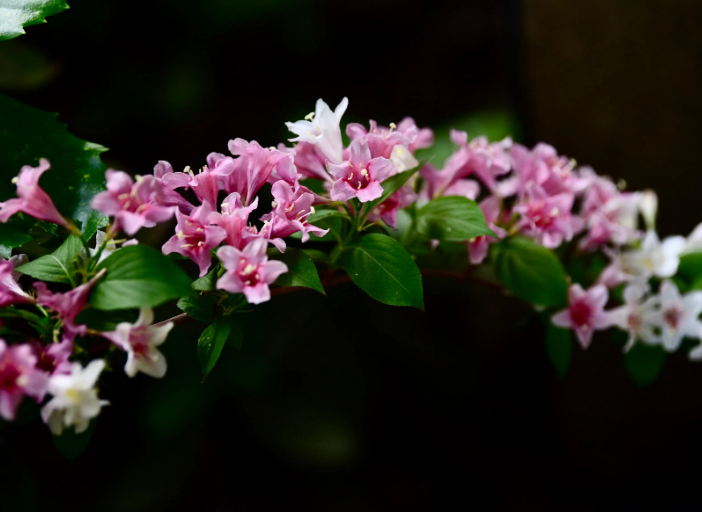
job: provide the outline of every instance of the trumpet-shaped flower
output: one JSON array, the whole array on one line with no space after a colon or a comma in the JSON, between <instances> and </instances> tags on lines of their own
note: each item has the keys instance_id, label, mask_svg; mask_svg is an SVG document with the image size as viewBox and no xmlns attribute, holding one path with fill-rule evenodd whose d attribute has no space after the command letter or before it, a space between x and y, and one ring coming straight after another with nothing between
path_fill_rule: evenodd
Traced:
<instances>
[{"instance_id":1,"label":"trumpet-shaped flower","mask_svg":"<svg viewBox=\"0 0 702 512\"><path fill-rule=\"evenodd\" d=\"M167 367L166 359L157 347L165 341L174 324L170 322L159 326L152 325L154 317L152 308L141 308L140 315L135 324L124 322L118 324L113 332L102 332L103 336L111 341L118 347L127 352L127 361L124 368L126 374L130 377L134 377L138 371L159 379L165 375Z\"/></svg>"},{"instance_id":2,"label":"trumpet-shaped flower","mask_svg":"<svg viewBox=\"0 0 702 512\"><path fill-rule=\"evenodd\" d=\"M38 403L43 399L47 384L47 375L36 368L37 360L29 344L7 346L4 340L0 339L0 417L9 421L14 420L17 409L25 395L35 398Z\"/></svg>"},{"instance_id":3,"label":"trumpet-shaped flower","mask_svg":"<svg viewBox=\"0 0 702 512\"><path fill-rule=\"evenodd\" d=\"M248 218L251 212L257 208L258 204L258 198L256 198L250 206L246 207L242 204L239 192L234 192L225 198L221 205L221 213L216 212L212 212L209 218L209 222L217 225L223 228L226 232L225 244L241 249L246 244L245 239L249 237L251 234L247 227Z\"/></svg>"},{"instance_id":4,"label":"trumpet-shaped flower","mask_svg":"<svg viewBox=\"0 0 702 512\"><path fill-rule=\"evenodd\" d=\"M480 264L488 254L489 244L494 243L507 236L507 231L494 224L499 220L501 213L501 201L499 197L495 196L489 196L480 203L480 207L484 215L489 228L500 238L498 240L493 237L482 235L475 238L467 242L467 247L471 264Z\"/></svg>"},{"instance_id":5,"label":"trumpet-shaped flower","mask_svg":"<svg viewBox=\"0 0 702 512\"><path fill-rule=\"evenodd\" d=\"M175 252L192 259L200 268L200 278L206 274L211 264L211 255L210 250L218 246L227 236L225 229L219 226L211 225L211 215L214 210L206 200L202 205L194 209L188 217L176 210L177 225L176 234L163 245L162 250L164 254Z\"/></svg>"},{"instance_id":6,"label":"trumpet-shaped flower","mask_svg":"<svg viewBox=\"0 0 702 512\"><path fill-rule=\"evenodd\" d=\"M296 189L284 181L278 181L272 187L272 194L274 198L273 205L274 211L260 218L270 224L271 231L270 236L276 238L284 238L298 231L302 233L302 242L309 240L309 232L319 237L323 236L329 231L312 225L307 221L307 217L314 212L313 204L315 197L307 187L300 186Z\"/></svg>"},{"instance_id":7,"label":"trumpet-shaped flower","mask_svg":"<svg viewBox=\"0 0 702 512\"><path fill-rule=\"evenodd\" d=\"M699 320L699 316L702 311L702 291L694 291L681 296L677 287L671 280L663 280L660 289L661 311L662 318L661 333L662 344L666 350L671 352L678 349L684 336L698 339L702 338L702 321Z\"/></svg>"},{"instance_id":8,"label":"trumpet-shaped flower","mask_svg":"<svg viewBox=\"0 0 702 512\"><path fill-rule=\"evenodd\" d=\"M267 245L266 240L258 237L241 250L228 246L221 247L216 253L227 272L217 280L217 288L233 293L243 293L251 304L257 304L270 300L270 286L283 273L288 272L288 267L282 262L274 260L268 261L266 250Z\"/></svg>"},{"instance_id":9,"label":"trumpet-shaped flower","mask_svg":"<svg viewBox=\"0 0 702 512\"><path fill-rule=\"evenodd\" d=\"M638 283L631 283L623 291L624 305L617 307L609 312L612 324L629 333L629 338L623 352L630 350L638 339L649 345L661 344L661 338L659 331L662 322L661 305L660 297L656 295L646 298L645 297L647 291L646 287Z\"/></svg>"},{"instance_id":10,"label":"trumpet-shaped flower","mask_svg":"<svg viewBox=\"0 0 702 512\"><path fill-rule=\"evenodd\" d=\"M332 200L345 201L356 197L362 202L374 200L381 196L383 189L380 183L397 171L391 161L382 157L372 158L369 148L367 143L356 140L349 145L349 160L338 165L332 163L328 164L328 171L336 180L331 190L330 195Z\"/></svg>"},{"instance_id":11,"label":"trumpet-shaped flower","mask_svg":"<svg viewBox=\"0 0 702 512\"><path fill-rule=\"evenodd\" d=\"M582 347L586 349L589 345L594 331L605 329L611 326L612 322L609 314L603 311L608 299L608 289L603 285L595 285L586 291L578 284L573 284L569 290L569 307L557 313L552 317L552 321L556 326L573 329Z\"/></svg>"},{"instance_id":12,"label":"trumpet-shaped flower","mask_svg":"<svg viewBox=\"0 0 702 512\"><path fill-rule=\"evenodd\" d=\"M42 158L38 167L23 166L18 176L12 180L16 185L17 198L0 203L0 222L6 223L10 217L19 212L23 212L34 218L51 222L62 226L71 229L73 224L60 214L49 196L39 185L41 175L51 167L48 159Z\"/></svg>"},{"instance_id":13,"label":"trumpet-shaped flower","mask_svg":"<svg viewBox=\"0 0 702 512\"><path fill-rule=\"evenodd\" d=\"M19 274L14 270L16 262L21 264L26 263L26 256L22 254L23 258L14 257L9 260L4 260L0 261L0 307L5 307L13 304L20 303L34 302L34 299L25 292L20 286L17 281Z\"/></svg>"},{"instance_id":14,"label":"trumpet-shaped flower","mask_svg":"<svg viewBox=\"0 0 702 512\"><path fill-rule=\"evenodd\" d=\"M41 417L55 435L60 435L66 427L75 426L75 433L83 433L88 427L91 419L97 417L102 407L109 404L109 402L98 398L95 386L100 374L106 365L103 359L91 361L84 369L79 363L73 363L69 374L60 374L51 376L48 383L48 391L53 397L41 410Z\"/></svg>"},{"instance_id":15,"label":"trumpet-shaped flower","mask_svg":"<svg viewBox=\"0 0 702 512\"><path fill-rule=\"evenodd\" d=\"M167 174L164 178L164 185L172 190L179 188L192 188L201 203L208 202L212 205L218 204L219 184L219 176L213 172L206 166L201 169L199 173L195 174L187 166L184 173L175 173Z\"/></svg>"},{"instance_id":16,"label":"trumpet-shaped flower","mask_svg":"<svg viewBox=\"0 0 702 512\"><path fill-rule=\"evenodd\" d=\"M107 181L107 190L94 196L90 205L104 214L115 218L115 230L122 229L129 235L133 235L143 227L151 227L172 217L174 208L160 205L157 198L159 187L157 180L153 175L137 176L136 184L126 172L109 170L105 173Z\"/></svg>"},{"instance_id":17,"label":"trumpet-shaped flower","mask_svg":"<svg viewBox=\"0 0 702 512\"><path fill-rule=\"evenodd\" d=\"M166 161L159 161L154 168L154 177L156 181L156 193L154 197L157 204L168 207L173 206L177 207L182 213L188 214L194 209L193 205L177 192L175 192L176 185L180 185L180 181L176 178L174 181L172 176L183 173L174 173L173 169L170 163Z\"/></svg>"},{"instance_id":18,"label":"trumpet-shaped flower","mask_svg":"<svg viewBox=\"0 0 702 512\"><path fill-rule=\"evenodd\" d=\"M340 121L348 105L348 100L345 96L333 112L321 98L317 100L315 111L302 120L293 123L286 122L287 129L298 136L289 140L293 142L304 142L315 145L332 164L340 164L343 160L343 145L340 126Z\"/></svg>"},{"instance_id":19,"label":"trumpet-shaped flower","mask_svg":"<svg viewBox=\"0 0 702 512\"><path fill-rule=\"evenodd\" d=\"M37 358L37 368L49 375L58 374L66 374L70 373L71 364L69 360L73 350L73 341L69 339L65 339L58 343L51 343L43 346L37 341L31 343L34 353Z\"/></svg>"}]
</instances>

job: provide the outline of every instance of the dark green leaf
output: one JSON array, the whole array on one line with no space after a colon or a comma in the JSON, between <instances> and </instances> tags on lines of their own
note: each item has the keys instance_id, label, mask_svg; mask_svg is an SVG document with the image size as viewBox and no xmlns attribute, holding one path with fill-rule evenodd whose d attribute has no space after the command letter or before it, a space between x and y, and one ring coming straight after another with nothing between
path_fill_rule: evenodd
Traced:
<instances>
[{"instance_id":1,"label":"dark green leaf","mask_svg":"<svg viewBox=\"0 0 702 512\"><path fill-rule=\"evenodd\" d=\"M34 238L31 233L34 222L26 217L18 215L14 215L6 224L0 226L0 255L8 260L11 257L12 249L21 246L30 241Z\"/></svg>"},{"instance_id":2,"label":"dark green leaf","mask_svg":"<svg viewBox=\"0 0 702 512\"><path fill-rule=\"evenodd\" d=\"M419 233L429 238L450 242L457 242L466 241L482 235L497 237L488 227L485 218L479 206L473 201L464 197L456 196L443 196L429 202L417 212L416 226Z\"/></svg>"},{"instance_id":3,"label":"dark green leaf","mask_svg":"<svg viewBox=\"0 0 702 512\"><path fill-rule=\"evenodd\" d=\"M662 371L666 357L666 352L661 346L650 346L637 343L624 355L624 362L626 370L629 375L635 383L641 386L645 386L650 384L655 381Z\"/></svg>"},{"instance_id":4,"label":"dark green leaf","mask_svg":"<svg viewBox=\"0 0 702 512\"><path fill-rule=\"evenodd\" d=\"M194 290L203 291L211 291L215 289L216 279L216 267L206 275L193 281L192 285L191 285Z\"/></svg>"},{"instance_id":5,"label":"dark green leaf","mask_svg":"<svg viewBox=\"0 0 702 512\"><path fill-rule=\"evenodd\" d=\"M208 322L212 320L213 311L214 309L214 301L210 296L204 295L199 295L195 297L184 297L179 300L177 304L177 307L194 319L204 322Z\"/></svg>"},{"instance_id":6,"label":"dark green leaf","mask_svg":"<svg viewBox=\"0 0 702 512\"><path fill-rule=\"evenodd\" d=\"M319 250L313 249L300 249L311 258L313 262L318 263L325 263L328 261L328 257L327 253Z\"/></svg>"},{"instance_id":7,"label":"dark green leaf","mask_svg":"<svg viewBox=\"0 0 702 512\"><path fill-rule=\"evenodd\" d=\"M694 252L685 254L680 257L680 262L678 268L677 275L682 276L691 282L695 281L702 278L702 252Z\"/></svg>"},{"instance_id":8,"label":"dark green leaf","mask_svg":"<svg viewBox=\"0 0 702 512\"><path fill-rule=\"evenodd\" d=\"M175 263L158 251L142 244L125 247L115 252L100 264L96 270L107 269L107 274L96 286L90 297L90 304L98 309L109 310L155 306L172 299L180 298L191 293L191 283L189 278Z\"/></svg>"},{"instance_id":9,"label":"dark green leaf","mask_svg":"<svg viewBox=\"0 0 702 512\"><path fill-rule=\"evenodd\" d=\"M68 3L64 0L4 0L0 2L0 41L11 39L19 36L25 33L23 27L34 25L46 22L45 17L57 14L68 8Z\"/></svg>"},{"instance_id":10,"label":"dark green leaf","mask_svg":"<svg viewBox=\"0 0 702 512\"><path fill-rule=\"evenodd\" d=\"M567 302L567 296L568 286L566 273L561 263L553 252L537 244L533 240L519 237L512 237L493 245L491 253L495 272L502 284L516 296L533 304L548 306L564 306Z\"/></svg>"},{"instance_id":11,"label":"dark green leaf","mask_svg":"<svg viewBox=\"0 0 702 512\"><path fill-rule=\"evenodd\" d=\"M104 311L93 308L87 308L80 312L76 319L76 324L85 324L88 328L103 332L113 331L119 323L126 323L135 324L138 318L136 314L131 310L126 310Z\"/></svg>"},{"instance_id":12,"label":"dark green leaf","mask_svg":"<svg viewBox=\"0 0 702 512\"><path fill-rule=\"evenodd\" d=\"M83 246L81 240L77 236L70 235L59 248L52 253L41 257L17 268L17 271L43 281L51 282L76 284L75 277L75 268L74 261L79 254Z\"/></svg>"},{"instance_id":13,"label":"dark green leaf","mask_svg":"<svg viewBox=\"0 0 702 512\"><path fill-rule=\"evenodd\" d=\"M234 321L232 317L219 317L204 330L198 341L197 352L204 380L213 368L219 358L223 348L228 339L231 339L232 343L236 348L240 349L242 345L243 335L241 327Z\"/></svg>"},{"instance_id":14,"label":"dark green leaf","mask_svg":"<svg viewBox=\"0 0 702 512\"><path fill-rule=\"evenodd\" d=\"M316 241L333 242L342 240L342 225L345 220L337 216L333 216L317 221L314 225L322 229L329 229L328 233L322 237L311 237L311 241Z\"/></svg>"},{"instance_id":15,"label":"dark green leaf","mask_svg":"<svg viewBox=\"0 0 702 512\"><path fill-rule=\"evenodd\" d=\"M94 418L90 423L86 431L79 434L75 433L74 428L66 428L60 436L52 435L53 444L58 451L69 461L73 461L85 451L89 445L93 435L97 421Z\"/></svg>"},{"instance_id":16,"label":"dark green leaf","mask_svg":"<svg viewBox=\"0 0 702 512\"><path fill-rule=\"evenodd\" d=\"M549 323L546 332L546 348L547 354L557 373L561 379L565 378L569 367L572 353L571 334L570 330L559 328Z\"/></svg>"},{"instance_id":17,"label":"dark green leaf","mask_svg":"<svg viewBox=\"0 0 702 512\"><path fill-rule=\"evenodd\" d=\"M314 263L310 257L301 250L291 248L287 248L285 253L279 253L270 258L281 261L288 266L288 272L283 274L276 280L275 284L280 286L299 287L304 287L311 288L325 295L325 292L320 281L318 273Z\"/></svg>"},{"instance_id":18,"label":"dark green leaf","mask_svg":"<svg viewBox=\"0 0 702 512\"><path fill-rule=\"evenodd\" d=\"M105 167L99 156L107 148L78 139L67 132L65 125L57 120L56 115L32 108L0 94L0 147L7 148L0 152L0 197L2 201L16 196L15 186L11 182L11 178L17 175L23 165L37 166L40 158L47 158L52 166L41 178L40 185L51 197L58 210L66 217L77 221L82 225L86 238L90 238L98 228L106 225L106 217L90 208L90 199L105 188ZM23 231L14 228L11 223L0 225L0 243L7 246L4 239L22 232L26 235L35 223L29 218Z\"/></svg>"},{"instance_id":19,"label":"dark green leaf","mask_svg":"<svg viewBox=\"0 0 702 512\"><path fill-rule=\"evenodd\" d=\"M335 209L320 209L315 211L315 213L311 214L307 217L308 223L313 225L317 225L317 223L323 219L327 219L332 217L341 218L348 220L350 220L346 213Z\"/></svg>"},{"instance_id":20,"label":"dark green leaf","mask_svg":"<svg viewBox=\"0 0 702 512\"><path fill-rule=\"evenodd\" d=\"M370 234L363 237L358 244L345 250L341 255L340 262L343 267L355 284L373 298L385 304L403 306L411 306L424 310L422 283L421 275L414 261L404 248L394 238L380 234Z\"/></svg>"}]
</instances>

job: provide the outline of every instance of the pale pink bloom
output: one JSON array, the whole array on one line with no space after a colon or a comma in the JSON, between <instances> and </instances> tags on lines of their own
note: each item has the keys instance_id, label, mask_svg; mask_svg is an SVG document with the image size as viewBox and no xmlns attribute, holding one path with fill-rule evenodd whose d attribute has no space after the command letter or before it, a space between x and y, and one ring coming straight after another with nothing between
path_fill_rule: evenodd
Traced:
<instances>
[{"instance_id":1,"label":"pale pink bloom","mask_svg":"<svg viewBox=\"0 0 702 512\"><path fill-rule=\"evenodd\" d=\"M623 292L624 304L610 311L609 313L612 324L629 333L629 338L623 352L630 350L638 339L649 345L661 344L660 326L662 322L661 301L659 296L653 296L646 298L647 286L637 283L632 283L625 288Z\"/></svg>"},{"instance_id":2,"label":"pale pink bloom","mask_svg":"<svg viewBox=\"0 0 702 512\"><path fill-rule=\"evenodd\" d=\"M582 347L586 349L589 345L594 331L608 328L613 324L610 317L604 310L608 297L608 289L603 285L595 285L585 292L579 284L573 284L569 290L569 307L553 316L552 321L556 326L573 329Z\"/></svg>"},{"instance_id":3,"label":"pale pink bloom","mask_svg":"<svg viewBox=\"0 0 702 512\"><path fill-rule=\"evenodd\" d=\"M461 179L456 181L443 192L443 196L461 196L473 200L477 198L481 191L479 183L477 181L469 179Z\"/></svg>"},{"instance_id":4,"label":"pale pink bloom","mask_svg":"<svg viewBox=\"0 0 702 512\"><path fill-rule=\"evenodd\" d=\"M555 195L563 193L577 193L583 190L589 183L589 179L580 177L574 170L575 163L564 156L560 156L552 146L539 142L531 151L525 147L518 144L513 145L510 150L510 155L513 168L519 177L522 188L531 182L538 184L550 195Z\"/></svg>"},{"instance_id":5,"label":"pale pink bloom","mask_svg":"<svg viewBox=\"0 0 702 512\"><path fill-rule=\"evenodd\" d=\"M143 227L151 227L172 217L174 208L163 206L157 203L157 193L160 186L156 179L153 175L138 177L135 184L130 175L121 171L108 170L105 174L107 182L107 190L94 196L90 205L104 214L115 218L115 230L122 229L129 235L133 235Z\"/></svg>"},{"instance_id":6,"label":"pale pink bloom","mask_svg":"<svg viewBox=\"0 0 702 512\"><path fill-rule=\"evenodd\" d=\"M232 160L228 163L215 166L211 172L218 177L222 188L229 194L236 192L240 194L243 204L247 206L252 203L258 190L266 183L274 167L282 160L288 157L286 153L273 149L262 148L256 141L248 142L242 139L238 138L228 142L229 151L238 158ZM217 163L225 160L219 159Z\"/></svg>"},{"instance_id":7,"label":"pale pink bloom","mask_svg":"<svg viewBox=\"0 0 702 512\"><path fill-rule=\"evenodd\" d=\"M488 253L489 244L497 242L509 233L494 223L500 221L501 213L501 199L496 196L489 196L480 203L479 205L484 215L489 228L500 238L498 239L486 235L479 236L467 242L467 246L471 263L476 265L482 263Z\"/></svg>"},{"instance_id":8,"label":"pale pink bloom","mask_svg":"<svg viewBox=\"0 0 702 512\"><path fill-rule=\"evenodd\" d=\"M16 261L21 264L26 263L26 255L20 255L25 258L13 257L9 260L4 260L0 261L0 307L5 307L13 304L20 303L34 302L34 299L23 290L18 283L19 273L14 270Z\"/></svg>"},{"instance_id":9,"label":"pale pink bloom","mask_svg":"<svg viewBox=\"0 0 702 512\"><path fill-rule=\"evenodd\" d=\"M9 421L14 420L17 408L25 395L33 398L38 402L42 400L46 391L47 381L47 375L36 368L37 360L29 344L12 345L8 347L4 340L0 339L0 417Z\"/></svg>"},{"instance_id":10,"label":"pale pink bloom","mask_svg":"<svg viewBox=\"0 0 702 512\"><path fill-rule=\"evenodd\" d=\"M270 236L276 238L284 238L296 232L301 232L303 243L309 240L311 233L318 237L324 236L328 231L309 224L306 218L315 211L313 207L314 195L306 187L300 186L296 189L282 180L277 182L272 186L273 204L274 211L261 217L263 221L270 224Z\"/></svg>"},{"instance_id":11,"label":"pale pink bloom","mask_svg":"<svg viewBox=\"0 0 702 512\"><path fill-rule=\"evenodd\" d=\"M662 317L661 334L662 345L667 351L672 352L678 349L684 337L698 339L702 338L702 321L699 320L699 316L702 311L702 291L693 291L681 296L677 286L671 281L666 279L662 283L660 289L661 313Z\"/></svg>"},{"instance_id":12,"label":"pale pink bloom","mask_svg":"<svg viewBox=\"0 0 702 512\"><path fill-rule=\"evenodd\" d=\"M584 227L582 219L571 214L571 210L574 200L574 194L565 192L550 197L540 186L533 182L529 182L525 188L525 193L520 202L513 208L514 212L519 213L521 217L517 225L521 232L532 237L539 243L548 248L557 248L564 240L569 241Z\"/></svg>"},{"instance_id":13,"label":"pale pink bloom","mask_svg":"<svg viewBox=\"0 0 702 512\"><path fill-rule=\"evenodd\" d=\"M405 208L415 202L418 197L411 186L404 185L386 200L377 206L369 213L368 218L371 222L381 220L394 229L397 229L397 225L399 210Z\"/></svg>"},{"instance_id":14,"label":"pale pink bloom","mask_svg":"<svg viewBox=\"0 0 702 512\"><path fill-rule=\"evenodd\" d=\"M167 174L163 180L165 186L172 190L179 188L183 188L187 189L192 188L201 203L208 202L212 205L218 204L219 184L219 176L213 172L205 165L198 174L194 174L189 167L186 167L186 172Z\"/></svg>"},{"instance_id":15,"label":"pale pink bloom","mask_svg":"<svg viewBox=\"0 0 702 512\"><path fill-rule=\"evenodd\" d=\"M161 206L176 206L183 214L188 214L194 209L193 205L177 192L174 190L182 183L177 179L173 180L172 176L183 173L174 173L173 169L170 163L166 161L159 161L154 168L154 177L157 183L154 201Z\"/></svg>"},{"instance_id":16,"label":"pale pink bloom","mask_svg":"<svg viewBox=\"0 0 702 512\"><path fill-rule=\"evenodd\" d=\"M297 168L294 162L295 154L295 150L291 148L286 148L283 146L284 150L279 149L279 151L284 152L287 156L279 161L271 173L268 179L269 183L273 184L281 180L294 188L296 188L299 184L299 180L305 177L297 171Z\"/></svg>"},{"instance_id":17,"label":"pale pink bloom","mask_svg":"<svg viewBox=\"0 0 702 512\"><path fill-rule=\"evenodd\" d=\"M332 200L345 201L356 197L362 202L374 200L381 196L383 189L380 183L397 171L391 161L382 157L372 158L367 142L352 141L349 147L349 160L338 165L330 163L327 168L336 181L331 189L330 196Z\"/></svg>"},{"instance_id":18,"label":"pale pink bloom","mask_svg":"<svg viewBox=\"0 0 702 512\"><path fill-rule=\"evenodd\" d=\"M119 348L127 352L127 361L124 368L126 374L130 377L134 377L138 371L156 378L161 378L166 374L167 365L164 355L156 348L165 341L174 324L170 322L160 326L151 325L154 319L153 310L149 308L141 308L139 318L135 324L124 322L117 324L114 331L100 333L106 338L113 342Z\"/></svg>"},{"instance_id":19,"label":"pale pink bloom","mask_svg":"<svg viewBox=\"0 0 702 512\"><path fill-rule=\"evenodd\" d=\"M247 229L248 218L251 212L257 208L258 204L258 198L256 198L251 205L247 207L243 206L239 193L235 192L225 198L221 205L221 213L216 212L212 212L209 218L209 222L217 225L223 228L226 232L225 244L241 249L246 244L245 239L251 236L251 232Z\"/></svg>"},{"instance_id":20,"label":"pale pink bloom","mask_svg":"<svg viewBox=\"0 0 702 512\"><path fill-rule=\"evenodd\" d=\"M315 145L331 163L338 164L342 162L343 145L340 126L340 121L348 105L348 100L345 96L333 112L321 98L317 100L315 111L304 119L294 123L286 122L287 129L298 136L289 140L293 142L305 142Z\"/></svg>"},{"instance_id":21,"label":"pale pink bloom","mask_svg":"<svg viewBox=\"0 0 702 512\"><path fill-rule=\"evenodd\" d=\"M326 171L325 163L326 159L319 149L315 145L305 142L298 142L294 148L287 148L282 144L278 144L278 150L282 152L288 152L292 151L294 154L294 162L297 172L308 178L319 179L327 181L333 181Z\"/></svg>"},{"instance_id":22,"label":"pale pink bloom","mask_svg":"<svg viewBox=\"0 0 702 512\"><path fill-rule=\"evenodd\" d=\"M39 186L39 181L42 174L50 168L50 164L47 159L41 158L38 167L23 166L19 174L13 181L16 185L17 199L11 199L0 203L0 222L5 223L16 213L23 212L32 217L57 224L69 229L73 228L72 224L59 213L48 194Z\"/></svg>"},{"instance_id":23,"label":"pale pink bloom","mask_svg":"<svg viewBox=\"0 0 702 512\"><path fill-rule=\"evenodd\" d=\"M50 377L48 385L48 391L53 397L41 410L41 415L44 422L48 424L53 434L61 435L65 427L75 426L75 432L79 434L87 430L91 419L97 417L102 407L109 404L109 402L98 398L95 386L100 374L105 366L105 361L100 359L91 361L84 369L79 363L72 363L69 374L57 374Z\"/></svg>"},{"instance_id":24,"label":"pale pink bloom","mask_svg":"<svg viewBox=\"0 0 702 512\"><path fill-rule=\"evenodd\" d=\"M351 123L346 126L346 133L352 141L366 142L369 148L370 152L372 158L381 157L390 159L395 146L402 146L406 148L414 139L407 136L401 132L396 130L394 125L390 128L377 125L376 121L370 119L370 129L366 130L360 123ZM407 131L416 138L416 126L413 134L411 129Z\"/></svg>"},{"instance_id":25,"label":"pale pink bloom","mask_svg":"<svg viewBox=\"0 0 702 512\"><path fill-rule=\"evenodd\" d=\"M401 133L410 140L408 148L414 155L415 150L427 148L433 145L434 141L434 136L433 131L429 128L418 128L413 118L409 117L405 117L398 124L396 130Z\"/></svg>"},{"instance_id":26,"label":"pale pink bloom","mask_svg":"<svg viewBox=\"0 0 702 512\"><path fill-rule=\"evenodd\" d=\"M282 262L274 260L268 261L266 250L267 244L265 240L260 238L253 241L241 250L228 246L221 247L216 253L227 272L217 280L217 288L233 293L243 293L250 304L258 304L269 300L271 296L269 286L283 273L288 272L288 267Z\"/></svg>"},{"instance_id":27,"label":"pale pink bloom","mask_svg":"<svg viewBox=\"0 0 702 512\"><path fill-rule=\"evenodd\" d=\"M104 271L95 276L88 282L74 289L64 293L52 292L47 289L46 283L42 282L35 282L34 285L37 291L37 303L56 312L63 323L63 340L68 340L73 341L76 335L84 336L88 328L84 325L75 325L75 319L85 305L90 293L97 282L104 275Z\"/></svg>"},{"instance_id":28,"label":"pale pink bloom","mask_svg":"<svg viewBox=\"0 0 702 512\"><path fill-rule=\"evenodd\" d=\"M176 229L176 234L163 245L162 249L163 255L175 252L192 259L200 268L200 277L206 275L211 263L211 255L210 250L216 247L228 236L224 228L211 224L210 217L214 210L206 200L202 205L194 209L188 217L180 212L176 211L177 224Z\"/></svg>"}]
</instances>

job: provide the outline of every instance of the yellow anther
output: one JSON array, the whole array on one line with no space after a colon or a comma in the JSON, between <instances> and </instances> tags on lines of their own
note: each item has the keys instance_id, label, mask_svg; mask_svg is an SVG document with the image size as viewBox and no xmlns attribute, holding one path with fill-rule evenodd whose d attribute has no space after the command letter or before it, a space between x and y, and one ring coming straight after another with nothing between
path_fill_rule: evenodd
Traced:
<instances>
[{"instance_id":1,"label":"yellow anther","mask_svg":"<svg viewBox=\"0 0 702 512\"><path fill-rule=\"evenodd\" d=\"M311 112L305 116L304 119L310 121L312 121L313 120L315 116L315 112Z\"/></svg>"},{"instance_id":2,"label":"yellow anther","mask_svg":"<svg viewBox=\"0 0 702 512\"><path fill-rule=\"evenodd\" d=\"M183 230L181 230L177 233L177 237L180 239L186 238L185 237Z\"/></svg>"},{"instance_id":3,"label":"yellow anther","mask_svg":"<svg viewBox=\"0 0 702 512\"><path fill-rule=\"evenodd\" d=\"M17 184L19 180L19 177L18 176L14 176L16 177L12 178L11 183L13 184Z\"/></svg>"},{"instance_id":4,"label":"yellow anther","mask_svg":"<svg viewBox=\"0 0 702 512\"><path fill-rule=\"evenodd\" d=\"M393 130L397 128L397 125L395 123L391 122L389 125L390 129Z\"/></svg>"},{"instance_id":5,"label":"yellow anther","mask_svg":"<svg viewBox=\"0 0 702 512\"><path fill-rule=\"evenodd\" d=\"M315 206L310 206L310 213L313 214L316 212L315 208L313 207Z\"/></svg>"},{"instance_id":6,"label":"yellow anther","mask_svg":"<svg viewBox=\"0 0 702 512\"><path fill-rule=\"evenodd\" d=\"M277 207L277 203L276 201L272 201L271 205L274 209L275 208Z\"/></svg>"}]
</instances>

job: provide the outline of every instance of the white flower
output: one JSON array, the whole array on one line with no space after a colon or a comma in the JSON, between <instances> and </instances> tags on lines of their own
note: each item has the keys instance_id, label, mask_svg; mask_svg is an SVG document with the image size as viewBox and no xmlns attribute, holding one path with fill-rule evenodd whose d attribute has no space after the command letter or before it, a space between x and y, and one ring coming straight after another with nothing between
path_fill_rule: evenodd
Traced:
<instances>
[{"instance_id":1,"label":"white flower","mask_svg":"<svg viewBox=\"0 0 702 512\"><path fill-rule=\"evenodd\" d=\"M315 113L306 116L305 120L301 120L294 123L286 122L287 129L298 136L289 140L294 142L301 141L316 145L319 150L334 164L340 164L343 160L343 146L340 127L340 121L348 105L348 100L345 96L333 112L321 98L317 100Z\"/></svg>"},{"instance_id":2,"label":"white flower","mask_svg":"<svg viewBox=\"0 0 702 512\"><path fill-rule=\"evenodd\" d=\"M669 280L664 280L660 287L662 323L661 328L662 345L670 352L677 350L684 336L698 339L702 334L702 322L698 318L702 310L702 291L694 291L681 296L677 286Z\"/></svg>"},{"instance_id":3,"label":"white flower","mask_svg":"<svg viewBox=\"0 0 702 512\"><path fill-rule=\"evenodd\" d=\"M655 228L658 205L658 199L656 193L652 190L647 190L640 192L639 201L639 210L644 220L647 229L651 230Z\"/></svg>"},{"instance_id":4,"label":"white flower","mask_svg":"<svg viewBox=\"0 0 702 512\"><path fill-rule=\"evenodd\" d=\"M65 427L75 425L75 433L81 433L87 429L91 419L97 416L103 406L110 402L98 399L95 385L99 375L106 365L103 359L91 361L84 369L79 363L72 363L70 374L59 374L51 376L48 383L48 391L53 397L41 410L43 421L48 424L52 432L56 435L60 435Z\"/></svg>"},{"instance_id":5,"label":"white flower","mask_svg":"<svg viewBox=\"0 0 702 512\"><path fill-rule=\"evenodd\" d=\"M661 242L654 230L648 230L639 249L621 255L621 267L624 272L634 277L648 278L652 275L662 278L671 277L677 272L680 260L680 256L686 245L685 237L679 236L668 237Z\"/></svg>"},{"instance_id":6,"label":"white flower","mask_svg":"<svg viewBox=\"0 0 702 512\"><path fill-rule=\"evenodd\" d=\"M111 238L107 243L100 254L98 263L100 263L118 249L115 240ZM94 257L97 253L99 249L105 241L106 233L99 230L96 232L95 249L89 249L91 257ZM122 243L122 248L131 245L136 245L139 243L135 238Z\"/></svg>"},{"instance_id":7,"label":"white flower","mask_svg":"<svg viewBox=\"0 0 702 512\"><path fill-rule=\"evenodd\" d=\"M395 166L398 172L402 172L408 170L413 169L420 164L407 147L398 144L393 147L391 152L390 159Z\"/></svg>"},{"instance_id":8,"label":"white flower","mask_svg":"<svg viewBox=\"0 0 702 512\"><path fill-rule=\"evenodd\" d=\"M111 341L120 348L126 351L128 355L124 369L127 376L134 377L138 371L159 379L165 375L167 368L166 358L156 347L163 343L174 324L169 322L161 326L152 326L153 318L153 310L149 308L142 308L138 319L135 324L124 322L117 325L114 331L101 333L103 336Z\"/></svg>"},{"instance_id":9,"label":"white flower","mask_svg":"<svg viewBox=\"0 0 702 512\"><path fill-rule=\"evenodd\" d=\"M660 328L662 321L662 315L660 307L660 296L653 296L644 300L648 288L637 283L632 283L625 288L623 295L625 304L611 311L610 317L614 325L629 333L629 338L623 352L630 350L637 339L641 339L645 344L653 345L661 343L661 335L656 333Z\"/></svg>"},{"instance_id":10,"label":"white flower","mask_svg":"<svg viewBox=\"0 0 702 512\"><path fill-rule=\"evenodd\" d=\"M702 223L699 223L694 229L687 238L687 242L685 248L685 252L698 252L702 251Z\"/></svg>"}]
</instances>

